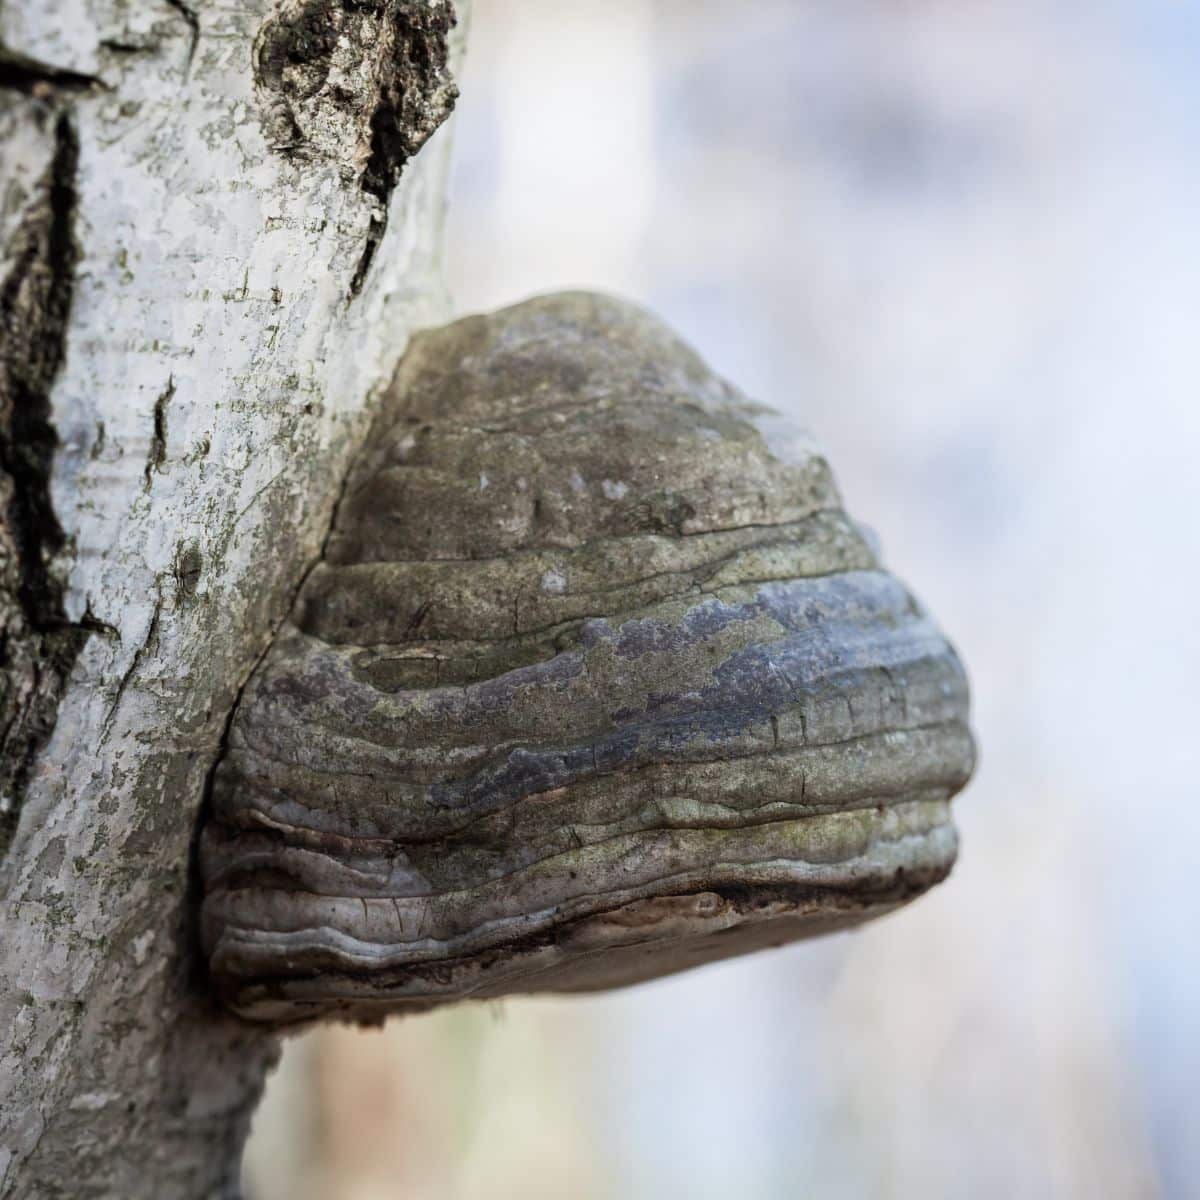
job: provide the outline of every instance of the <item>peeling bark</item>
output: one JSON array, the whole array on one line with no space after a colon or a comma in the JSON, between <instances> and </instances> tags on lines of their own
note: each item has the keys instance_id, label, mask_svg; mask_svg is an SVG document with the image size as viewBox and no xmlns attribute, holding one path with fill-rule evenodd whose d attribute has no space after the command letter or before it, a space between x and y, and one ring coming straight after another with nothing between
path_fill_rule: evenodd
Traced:
<instances>
[{"instance_id":1,"label":"peeling bark","mask_svg":"<svg viewBox=\"0 0 1200 1200\"><path fill-rule=\"evenodd\" d=\"M360 48L377 102L362 109L367 152L354 159L280 152L252 62L281 7L257 0L226 6L192 6L181 0L51 0L0 9L0 171L7 191L0 212L0 616L4 794L11 797L2 865L0 1026L0 1196L201 1197L236 1194L240 1141L277 1043L215 1009L197 952L191 860L197 816L235 699L320 547L344 471L411 328L443 315L438 239L445 139L412 157L449 109L412 80L439 78L443 99L452 93L444 61L411 30L447 30L447 4L355 5L393 19L392 58L377 45ZM386 193L364 188L373 114L386 93L389 118L405 127ZM365 269L357 269L385 210L390 231Z\"/></svg>"}]
</instances>

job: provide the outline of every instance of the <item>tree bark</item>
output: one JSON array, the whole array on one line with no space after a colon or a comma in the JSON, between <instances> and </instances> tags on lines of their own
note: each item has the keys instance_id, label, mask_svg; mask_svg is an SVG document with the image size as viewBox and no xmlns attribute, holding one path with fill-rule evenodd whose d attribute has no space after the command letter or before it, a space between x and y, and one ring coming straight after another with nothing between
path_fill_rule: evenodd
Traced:
<instances>
[{"instance_id":1,"label":"tree bark","mask_svg":"<svg viewBox=\"0 0 1200 1200\"><path fill-rule=\"evenodd\" d=\"M0 835L4 962L0 1006L0 1196L235 1196L241 1143L265 1073L277 1055L275 1036L222 1014L210 1000L195 948L192 845L205 791L235 700L321 546L347 465L411 329L445 315L438 254L447 137L417 153L454 101L444 57L451 10L446 0L238 0L192 7L184 0L0 0L0 510Z\"/></svg>"}]
</instances>

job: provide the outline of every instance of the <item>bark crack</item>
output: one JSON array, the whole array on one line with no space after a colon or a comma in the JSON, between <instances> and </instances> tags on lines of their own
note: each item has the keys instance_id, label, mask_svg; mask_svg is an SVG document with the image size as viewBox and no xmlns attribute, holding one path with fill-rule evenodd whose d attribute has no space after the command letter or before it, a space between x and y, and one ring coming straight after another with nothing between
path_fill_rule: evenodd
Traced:
<instances>
[{"instance_id":1,"label":"bark crack","mask_svg":"<svg viewBox=\"0 0 1200 1200\"><path fill-rule=\"evenodd\" d=\"M61 688L90 631L65 619L61 584L51 567L66 540L51 503L50 476L58 439L52 420L50 390L63 361L77 256L74 235L78 143L67 113L49 114L54 123L54 154L34 197L4 252L10 268L0 287L0 854L8 849L36 755L54 727Z\"/></svg>"},{"instance_id":2,"label":"bark crack","mask_svg":"<svg viewBox=\"0 0 1200 1200\"><path fill-rule=\"evenodd\" d=\"M157 651L159 633L163 604L161 581L157 582L157 597L146 634L134 654L128 666L122 675L105 719L100 738L101 743L107 742L111 731L112 725L131 680L148 654Z\"/></svg>"},{"instance_id":3,"label":"bark crack","mask_svg":"<svg viewBox=\"0 0 1200 1200\"><path fill-rule=\"evenodd\" d=\"M95 86L102 86L96 77L43 63L0 44L0 87L31 95L47 98L57 91L74 92L87 90Z\"/></svg>"},{"instance_id":4,"label":"bark crack","mask_svg":"<svg viewBox=\"0 0 1200 1200\"><path fill-rule=\"evenodd\" d=\"M165 387L156 399L153 412L153 430L144 471L144 486L147 491L152 483L153 475L161 470L166 458L167 428L167 410L176 390L172 374Z\"/></svg>"},{"instance_id":5,"label":"bark crack","mask_svg":"<svg viewBox=\"0 0 1200 1200\"><path fill-rule=\"evenodd\" d=\"M187 25L189 30L189 42L185 64L185 78L190 71L195 55L200 35L200 28L197 13L183 0L165 0L166 4L178 14Z\"/></svg>"}]
</instances>

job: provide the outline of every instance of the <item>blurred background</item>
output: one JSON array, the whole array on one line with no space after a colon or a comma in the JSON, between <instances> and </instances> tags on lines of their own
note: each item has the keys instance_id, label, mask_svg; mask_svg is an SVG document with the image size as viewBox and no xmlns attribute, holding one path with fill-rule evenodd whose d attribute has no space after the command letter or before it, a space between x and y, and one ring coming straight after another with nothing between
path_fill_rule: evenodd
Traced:
<instances>
[{"instance_id":1,"label":"blurred background","mask_svg":"<svg viewBox=\"0 0 1200 1200\"><path fill-rule=\"evenodd\" d=\"M879 531L892 569L912 584L962 651L972 679L981 768L958 806L963 851L953 878L909 910L862 930L604 997L466 1007L368 1032L333 1027L291 1042L256 1125L245 1168L253 1200L858 1200L878 1198L1188 1197L1200 1195L1200 721L1200 465L1200 6L1168 0L476 0L460 107L448 237L450 283L462 313L568 285L615 290L654 308L743 390L798 417L827 447L850 511Z\"/></svg>"}]
</instances>

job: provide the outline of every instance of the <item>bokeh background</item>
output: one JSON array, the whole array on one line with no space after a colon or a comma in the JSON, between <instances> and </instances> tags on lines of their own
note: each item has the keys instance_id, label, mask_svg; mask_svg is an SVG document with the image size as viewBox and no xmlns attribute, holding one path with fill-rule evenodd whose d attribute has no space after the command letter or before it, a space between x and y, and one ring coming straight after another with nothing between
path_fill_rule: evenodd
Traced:
<instances>
[{"instance_id":1,"label":"bokeh background","mask_svg":"<svg viewBox=\"0 0 1200 1200\"><path fill-rule=\"evenodd\" d=\"M961 649L973 679L981 769L957 806L964 847L953 879L906 912L863 930L600 998L467 1007L366 1032L334 1027L289 1043L246 1154L247 1193L256 1200L862 1200L868 1198L1188 1197L1200 1195L1200 634L1200 6L1172 0L476 0L459 114L448 242L449 277L461 312L492 307L562 285L612 289L653 307L747 392L796 416L825 443L851 511L880 532L891 567L916 588Z\"/></svg>"}]
</instances>

